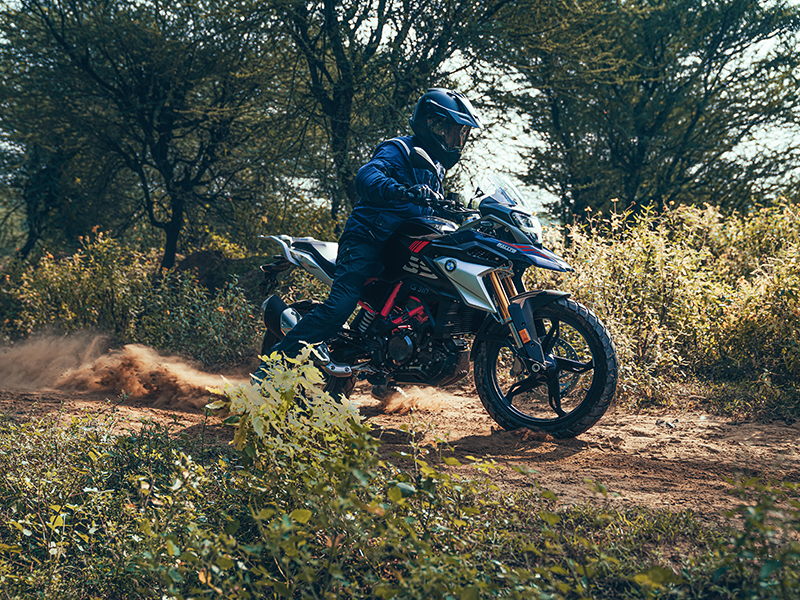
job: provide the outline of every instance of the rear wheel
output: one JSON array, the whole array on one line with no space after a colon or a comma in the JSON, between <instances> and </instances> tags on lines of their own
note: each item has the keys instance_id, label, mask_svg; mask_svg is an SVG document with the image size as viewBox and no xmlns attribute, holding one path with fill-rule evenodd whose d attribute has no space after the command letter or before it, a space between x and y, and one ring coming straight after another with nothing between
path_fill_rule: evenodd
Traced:
<instances>
[{"instance_id":1,"label":"rear wheel","mask_svg":"<svg viewBox=\"0 0 800 600\"><path fill-rule=\"evenodd\" d=\"M356 380L356 376L346 377L334 377L320 370L325 380L324 391L328 393L335 398L342 396L349 398L355 386ZM266 355L270 353L272 348L280 341L280 338L269 330L267 330L264 335L262 340L261 355ZM313 308L314 304L308 301L301 301L288 305L297 311L302 318ZM331 348L329 344L331 359L336 360L336 355L335 348Z\"/></svg>"},{"instance_id":2,"label":"rear wheel","mask_svg":"<svg viewBox=\"0 0 800 600\"><path fill-rule=\"evenodd\" d=\"M535 372L536 365L517 350L511 338L497 341L505 326L498 325L493 333L495 339L477 342L474 369L476 388L484 406L495 421L506 429L527 428L544 431L558 438L574 437L592 427L608 409L616 389L618 366L615 348L606 328L592 311L572 300L561 298L535 311L533 322L551 368Z\"/></svg>"}]
</instances>

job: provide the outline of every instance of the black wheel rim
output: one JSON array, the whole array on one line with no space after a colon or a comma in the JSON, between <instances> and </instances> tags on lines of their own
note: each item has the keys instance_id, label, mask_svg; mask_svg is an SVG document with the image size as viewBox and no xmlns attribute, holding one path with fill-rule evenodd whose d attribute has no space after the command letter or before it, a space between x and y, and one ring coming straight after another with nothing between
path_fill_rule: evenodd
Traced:
<instances>
[{"instance_id":1,"label":"black wheel rim","mask_svg":"<svg viewBox=\"0 0 800 600\"><path fill-rule=\"evenodd\" d=\"M491 384L504 409L516 419L532 426L545 425L568 421L578 416L586 402L593 397L597 384L597 371L594 367L600 355L600 350L585 327L570 317L558 314L549 314L535 321L537 332L543 343L546 355L560 367L557 372L559 397L555 405L548 389L547 374L543 371L535 373L529 360L520 356L511 339L490 346L488 355Z\"/></svg>"}]
</instances>

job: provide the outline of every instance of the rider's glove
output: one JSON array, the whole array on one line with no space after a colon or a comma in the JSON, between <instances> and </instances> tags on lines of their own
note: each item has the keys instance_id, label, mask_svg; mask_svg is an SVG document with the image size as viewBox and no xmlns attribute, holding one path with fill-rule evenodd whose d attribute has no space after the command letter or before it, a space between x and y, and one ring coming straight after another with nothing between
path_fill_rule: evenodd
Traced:
<instances>
[{"instance_id":1,"label":"rider's glove","mask_svg":"<svg viewBox=\"0 0 800 600\"><path fill-rule=\"evenodd\" d=\"M420 206L430 206L436 198L435 192L429 187L423 184L417 184L407 189L405 193L406 200Z\"/></svg>"}]
</instances>

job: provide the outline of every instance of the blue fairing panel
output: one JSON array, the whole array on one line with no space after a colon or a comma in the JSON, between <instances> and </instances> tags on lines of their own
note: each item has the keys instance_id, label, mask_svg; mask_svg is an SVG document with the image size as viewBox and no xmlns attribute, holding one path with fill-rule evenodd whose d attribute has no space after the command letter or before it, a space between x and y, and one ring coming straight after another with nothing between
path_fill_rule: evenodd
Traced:
<instances>
[{"instance_id":1,"label":"blue fairing panel","mask_svg":"<svg viewBox=\"0 0 800 600\"><path fill-rule=\"evenodd\" d=\"M515 261L519 260L523 257L532 265L541 268L563 272L575 270L556 254L542 247L537 247L532 245L497 241L496 248L503 253L510 259Z\"/></svg>"}]
</instances>

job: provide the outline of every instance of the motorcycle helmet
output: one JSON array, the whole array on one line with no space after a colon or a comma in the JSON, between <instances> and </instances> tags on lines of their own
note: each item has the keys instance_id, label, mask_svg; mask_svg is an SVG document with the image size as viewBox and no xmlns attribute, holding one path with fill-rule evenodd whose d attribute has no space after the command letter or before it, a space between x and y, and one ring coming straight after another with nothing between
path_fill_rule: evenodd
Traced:
<instances>
[{"instance_id":1,"label":"motorcycle helmet","mask_svg":"<svg viewBox=\"0 0 800 600\"><path fill-rule=\"evenodd\" d=\"M481 120L467 98L460 93L443 88L431 88L419 99L409 122L411 127L422 146L432 157L448 170L460 160L462 151L473 128L482 129Z\"/></svg>"}]
</instances>

